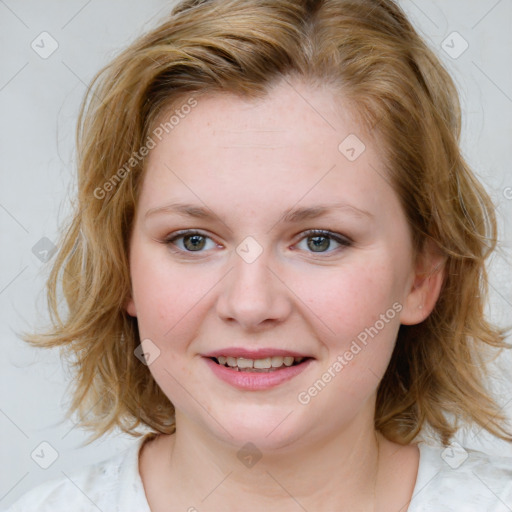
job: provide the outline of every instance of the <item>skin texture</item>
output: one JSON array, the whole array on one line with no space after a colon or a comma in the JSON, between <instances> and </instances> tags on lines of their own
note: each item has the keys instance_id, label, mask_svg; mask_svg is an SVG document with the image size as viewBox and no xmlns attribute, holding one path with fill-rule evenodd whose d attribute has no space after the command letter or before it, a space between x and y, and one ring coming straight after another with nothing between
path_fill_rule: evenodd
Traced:
<instances>
[{"instance_id":1,"label":"skin texture","mask_svg":"<svg viewBox=\"0 0 512 512\"><path fill-rule=\"evenodd\" d=\"M388 182L378 142L365 134L346 102L331 90L283 80L263 99L249 102L228 94L199 97L197 105L150 153L130 241L132 296L125 306L129 314L137 317L141 340L151 339L151 350L158 355L148 368L176 409L177 433L145 444L140 469L149 503L155 511L173 506L202 510L237 510L244 495L244 510L300 510L299 503L308 510L373 510L373 492L377 474L377 500L385 510L405 510L414 486L418 464L417 446L402 447L380 437L379 459L373 423L377 387L391 357L400 323L412 324L424 321L435 305L442 282L442 271L425 277L438 262L432 254L415 260L409 228L398 198ZM226 347L272 348L296 351L315 359L300 375L269 390L241 391L215 377L202 355ZM366 328L384 323L382 327L307 405L299 402L298 395L311 387ZM335 202L352 205L318 218L283 224L284 210ZM168 212L146 213L174 202L188 202L211 210L215 219L189 218ZM350 134L356 134L367 148L352 162L337 147ZM347 247L327 237L315 248L307 229L324 229L353 240ZM235 249L250 235L263 252L248 264ZM249 469L237 457L238 450L250 441L263 457ZM171 234L184 229L198 230L208 238L199 240L199 253L188 238L165 243ZM384 314L388 321L377 324Z\"/></svg>"}]
</instances>

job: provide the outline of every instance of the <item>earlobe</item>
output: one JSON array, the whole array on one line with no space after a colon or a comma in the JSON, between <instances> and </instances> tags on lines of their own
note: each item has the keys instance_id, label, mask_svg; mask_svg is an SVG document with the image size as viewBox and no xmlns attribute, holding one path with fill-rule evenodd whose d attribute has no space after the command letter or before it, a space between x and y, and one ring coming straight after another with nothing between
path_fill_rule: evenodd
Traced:
<instances>
[{"instance_id":1,"label":"earlobe","mask_svg":"<svg viewBox=\"0 0 512 512\"><path fill-rule=\"evenodd\" d=\"M135 317L137 316L135 304L133 298L129 297L125 302L124 308L130 316Z\"/></svg>"},{"instance_id":2,"label":"earlobe","mask_svg":"<svg viewBox=\"0 0 512 512\"><path fill-rule=\"evenodd\" d=\"M431 245L426 254L424 254L417 265L413 282L405 301L404 307L401 313L400 322L405 325L412 325L420 323L426 319L433 310L441 292L442 287L444 280L444 270L446 258L433 249Z\"/></svg>"}]
</instances>

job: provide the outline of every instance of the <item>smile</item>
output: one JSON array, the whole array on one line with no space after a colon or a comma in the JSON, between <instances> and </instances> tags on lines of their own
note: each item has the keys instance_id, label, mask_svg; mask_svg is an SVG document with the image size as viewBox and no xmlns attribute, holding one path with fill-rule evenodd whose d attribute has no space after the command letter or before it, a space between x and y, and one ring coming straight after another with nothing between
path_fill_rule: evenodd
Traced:
<instances>
[{"instance_id":1,"label":"smile","mask_svg":"<svg viewBox=\"0 0 512 512\"><path fill-rule=\"evenodd\" d=\"M302 357L282 356L276 356L257 359L252 359L241 357L219 356L212 359L219 365L232 369L233 371L254 372L266 373L276 371L283 368L294 366L299 364L307 358Z\"/></svg>"},{"instance_id":2,"label":"smile","mask_svg":"<svg viewBox=\"0 0 512 512\"><path fill-rule=\"evenodd\" d=\"M253 358L216 355L210 355L203 358L215 377L234 388L246 391L264 391L281 385L297 376L306 370L315 359L311 357L302 357L275 355L265 357Z\"/></svg>"}]
</instances>

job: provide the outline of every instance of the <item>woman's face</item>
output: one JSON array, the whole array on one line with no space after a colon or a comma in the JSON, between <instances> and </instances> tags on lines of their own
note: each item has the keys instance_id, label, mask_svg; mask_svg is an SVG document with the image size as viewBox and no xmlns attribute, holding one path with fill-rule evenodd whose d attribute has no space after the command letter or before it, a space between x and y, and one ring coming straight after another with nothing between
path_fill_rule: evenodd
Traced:
<instances>
[{"instance_id":1,"label":"woman's face","mask_svg":"<svg viewBox=\"0 0 512 512\"><path fill-rule=\"evenodd\" d=\"M411 235L397 196L390 186L378 148L331 90L282 81L264 100L247 102L230 95L204 96L150 152L130 243L130 265L133 293L126 310L136 318L153 377L177 410L178 426L188 424L239 447L249 441L262 449L277 449L293 443L311 442L350 428L355 432L372 427L376 391L390 359L400 324L418 322Z\"/></svg>"}]
</instances>

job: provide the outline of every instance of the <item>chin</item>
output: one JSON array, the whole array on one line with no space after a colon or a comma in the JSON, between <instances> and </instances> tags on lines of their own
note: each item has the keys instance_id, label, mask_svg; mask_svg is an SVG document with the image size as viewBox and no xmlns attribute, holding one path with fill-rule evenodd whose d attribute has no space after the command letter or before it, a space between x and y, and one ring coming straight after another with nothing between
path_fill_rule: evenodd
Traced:
<instances>
[{"instance_id":1,"label":"chin","mask_svg":"<svg viewBox=\"0 0 512 512\"><path fill-rule=\"evenodd\" d=\"M222 415L222 427L210 418L206 419L208 426L217 438L239 449L251 442L260 452L266 452L284 449L298 439L307 434L308 430L305 421L299 421L298 416L292 407L268 408L253 405L248 407L234 408L227 414Z\"/></svg>"}]
</instances>

